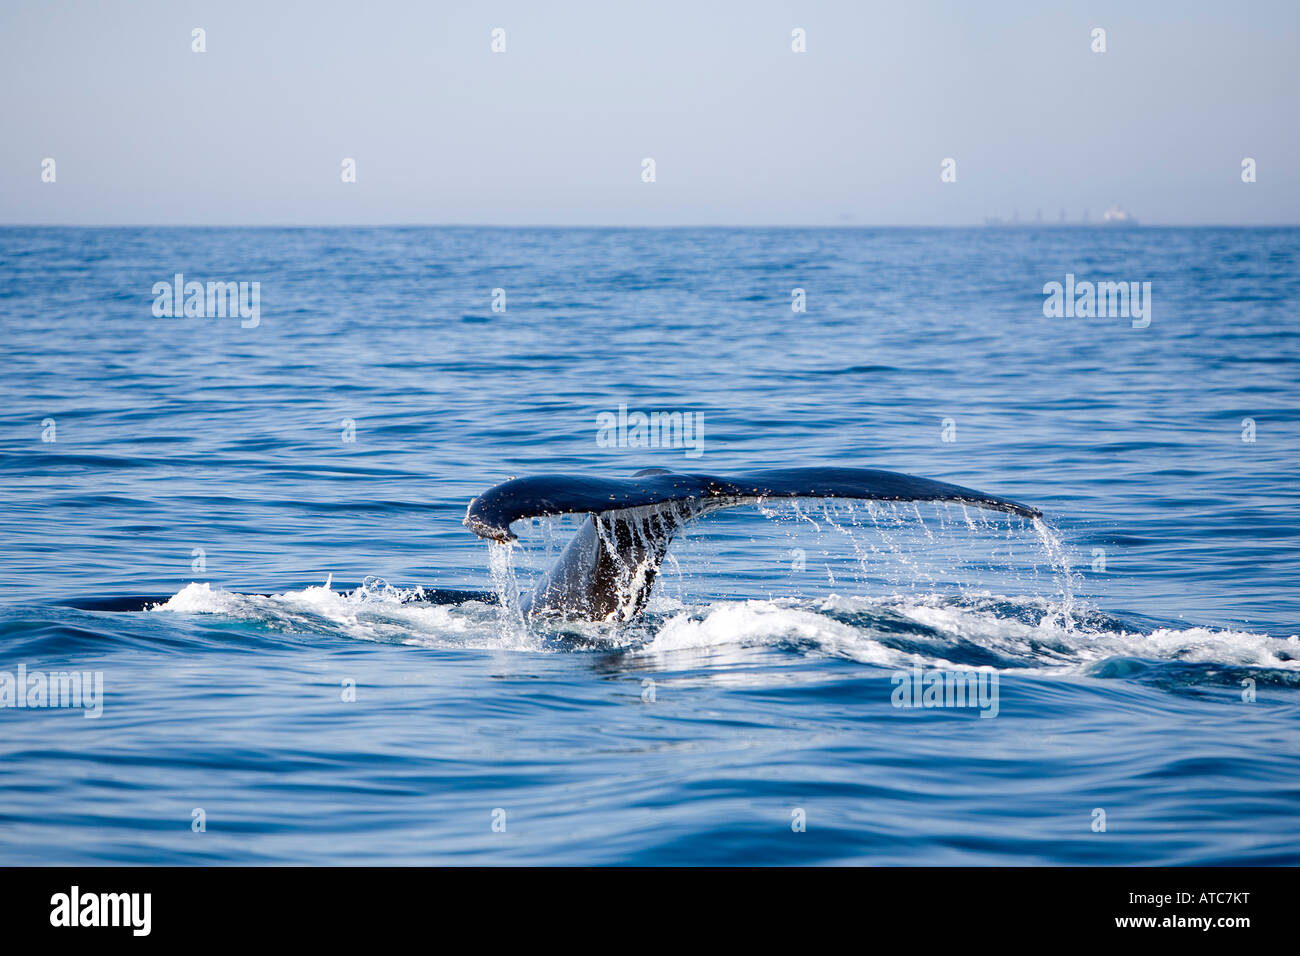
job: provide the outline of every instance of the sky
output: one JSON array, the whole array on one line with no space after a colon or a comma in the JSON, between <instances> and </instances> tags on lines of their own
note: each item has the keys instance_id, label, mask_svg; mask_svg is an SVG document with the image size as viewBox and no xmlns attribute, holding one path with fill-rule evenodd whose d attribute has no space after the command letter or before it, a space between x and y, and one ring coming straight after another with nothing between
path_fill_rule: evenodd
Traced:
<instances>
[{"instance_id":1,"label":"sky","mask_svg":"<svg viewBox=\"0 0 1300 956\"><path fill-rule=\"evenodd\" d=\"M1152 224L1300 224L1300 5L1296 0L1061 2L679 0L440 3L435 0L216 0L212 2L5 0L0 4L0 224L974 225L990 217L1097 219L1113 204ZM1256 182L1242 183L1242 160L1255 159ZM955 159L956 181L941 182L942 163ZM342 182L343 160L355 160L356 182ZM205 53L193 52L193 29L205 30ZM1106 52L1093 52L1095 28L1105 29ZM794 29L805 30L806 52L792 50ZM642 181L646 158L654 159L655 182ZM504 30L505 53L491 50L497 28ZM54 159L54 182L43 182L44 160Z\"/></svg>"}]
</instances>

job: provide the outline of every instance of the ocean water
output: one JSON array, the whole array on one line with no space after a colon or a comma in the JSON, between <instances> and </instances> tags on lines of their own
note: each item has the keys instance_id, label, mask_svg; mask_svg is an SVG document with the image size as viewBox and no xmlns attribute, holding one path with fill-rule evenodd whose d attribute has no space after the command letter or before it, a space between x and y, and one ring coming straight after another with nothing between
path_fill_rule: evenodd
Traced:
<instances>
[{"instance_id":1,"label":"ocean water","mask_svg":"<svg viewBox=\"0 0 1300 956\"><path fill-rule=\"evenodd\" d=\"M101 708L0 707L0 863L1300 864L1300 494L1300 229L985 228L981 229L0 229L0 672L102 674ZM1044 524L955 506L776 501L702 518L674 545L649 610L634 623L524 625L513 602L574 529L572 518L522 523L518 548L491 547L460 526L470 498L507 477L559 471L623 477L647 465L714 474L811 465L878 467L954 482L1042 507ZM1043 285L1077 280L1151 282L1149 327L1121 317L1045 318ZM259 319L154 316L154 285L180 273L188 280L259 282ZM596 416L620 408L701 414L700 448L603 447ZM988 706L895 706L912 679L959 672L981 675Z\"/></svg>"}]
</instances>

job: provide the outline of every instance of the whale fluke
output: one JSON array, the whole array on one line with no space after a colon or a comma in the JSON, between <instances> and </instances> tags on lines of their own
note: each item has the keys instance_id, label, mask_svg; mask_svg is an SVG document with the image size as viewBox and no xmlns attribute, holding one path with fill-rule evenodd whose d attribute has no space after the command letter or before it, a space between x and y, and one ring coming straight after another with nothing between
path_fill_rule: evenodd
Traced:
<instances>
[{"instance_id":1,"label":"whale fluke","mask_svg":"<svg viewBox=\"0 0 1300 956\"><path fill-rule=\"evenodd\" d=\"M660 564L678 528L691 519L712 511L778 498L845 498L887 501L946 501L1035 518L1041 517L1040 509L957 485L887 471L851 468L816 467L758 471L734 477L676 473L660 468L646 469L625 480L560 474L513 479L493 487L470 502L463 524L482 538L509 543L516 539L509 526L517 520L577 513L590 515L556 563L522 604L525 614L551 612L592 620L631 620L644 606Z\"/></svg>"},{"instance_id":2,"label":"whale fluke","mask_svg":"<svg viewBox=\"0 0 1300 956\"><path fill-rule=\"evenodd\" d=\"M647 469L627 479L594 478L589 476L557 474L514 479L491 488L470 502L464 524L478 536L500 541L514 540L509 524L521 519L575 513L600 513L680 502L696 502L710 510L744 504L766 498L825 498L832 497L895 501L952 501L1033 518L1042 516L1038 509L1010 500L952 484L887 471L851 468L812 467L759 471L732 478L671 472L665 469Z\"/></svg>"}]
</instances>

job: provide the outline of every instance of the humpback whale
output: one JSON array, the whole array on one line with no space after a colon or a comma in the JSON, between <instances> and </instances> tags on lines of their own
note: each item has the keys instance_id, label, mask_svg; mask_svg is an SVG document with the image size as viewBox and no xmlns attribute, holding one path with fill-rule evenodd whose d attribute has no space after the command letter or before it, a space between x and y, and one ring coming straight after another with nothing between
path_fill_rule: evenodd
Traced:
<instances>
[{"instance_id":1,"label":"humpback whale","mask_svg":"<svg viewBox=\"0 0 1300 956\"><path fill-rule=\"evenodd\" d=\"M957 485L893 472L860 468L814 467L758 471L734 477L677 473L661 468L644 469L625 480L558 474L513 479L493 487L471 501L463 524L480 537L507 544L516 540L509 525L522 519L584 513L588 516L555 564L520 602L524 616L555 615L594 621L629 621L645 607L661 563L676 532L689 520L717 510L756 503L773 498L843 498L884 501L939 501L960 503L1035 519L1042 516L1038 508Z\"/></svg>"}]
</instances>

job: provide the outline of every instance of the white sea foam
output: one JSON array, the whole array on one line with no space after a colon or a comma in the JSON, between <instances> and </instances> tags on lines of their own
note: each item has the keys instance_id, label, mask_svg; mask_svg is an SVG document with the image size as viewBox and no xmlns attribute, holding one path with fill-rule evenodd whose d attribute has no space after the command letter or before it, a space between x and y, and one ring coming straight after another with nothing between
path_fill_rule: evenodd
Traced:
<instances>
[{"instance_id":1,"label":"white sea foam","mask_svg":"<svg viewBox=\"0 0 1300 956\"><path fill-rule=\"evenodd\" d=\"M851 658L866 663L890 666L925 662L921 656L892 649L868 639L859 629L790 602L753 600L742 602L719 602L708 607L703 613L684 611L671 617L639 651L647 655L736 646L747 647L795 646Z\"/></svg>"},{"instance_id":2,"label":"white sea foam","mask_svg":"<svg viewBox=\"0 0 1300 956\"><path fill-rule=\"evenodd\" d=\"M395 589L381 582L344 595L321 585L272 595L245 594L213 588L207 583L192 583L152 611L213 615L244 622L258 623L278 631L334 634L360 640L428 646L451 646L496 649L540 649L544 642L525 632L509 631L504 640L497 606L474 601L448 605L405 603L415 591Z\"/></svg>"},{"instance_id":3,"label":"white sea foam","mask_svg":"<svg viewBox=\"0 0 1300 956\"><path fill-rule=\"evenodd\" d=\"M627 647L634 655L717 658L724 649L729 660L775 652L831 656L877 666L972 666L971 651L998 659L1002 667L1076 674L1112 657L1300 670L1300 637L1278 638L1256 633L1205 628L1128 630L1117 625L1087 626L1067 618L1051 600L985 594L956 600L939 596L852 597L832 596L821 601L779 600L718 601L693 607L662 598L653 601L647 618L632 628L610 624L565 624L562 633L596 646ZM413 593L370 581L366 586L346 596L321 585L274 595L251 595L216 589L205 583L191 583L153 611L217 616L286 632L335 635L360 640L428 646L537 651L557 648L554 627L521 628L497 606L475 601L444 605L407 602Z\"/></svg>"},{"instance_id":4,"label":"white sea foam","mask_svg":"<svg viewBox=\"0 0 1300 956\"><path fill-rule=\"evenodd\" d=\"M937 597L866 598L833 596L815 605L805 602L781 601L718 602L700 610L681 612L671 617L640 651L649 654L711 649L729 645L747 647L797 644L803 650L886 666L964 666L947 651L962 644L997 655L1007 667L1077 672L1106 659L1119 657L1300 670L1300 636L1281 639L1256 633L1195 627L1184 629L1162 628L1149 632L1082 627L1050 601L989 595L955 602ZM899 618L923 626L917 633L900 632ZM1016 616L1007 616L1006 608L1016 608ZM898 643L910 643L914 649L899 648Z\"/></svg>"}]
</instances>

